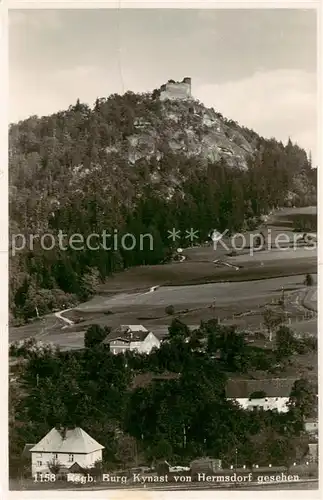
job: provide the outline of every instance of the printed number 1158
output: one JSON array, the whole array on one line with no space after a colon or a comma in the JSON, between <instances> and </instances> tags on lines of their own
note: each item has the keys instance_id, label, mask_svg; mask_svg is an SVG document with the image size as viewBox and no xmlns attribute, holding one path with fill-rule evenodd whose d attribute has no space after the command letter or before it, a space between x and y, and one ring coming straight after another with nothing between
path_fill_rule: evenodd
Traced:
<instances>
[{"instance_id":1,"label":"printed number 1158","mask_svg":"<svg viewBox=\"0 0 323 500\"><path fill-rule=\"evenodd\" d=\"M39 473L37 474L38 473L34 474L34 482L55 482L56 480L56 475L52 473Z\"/></svg>"}]
</instances>

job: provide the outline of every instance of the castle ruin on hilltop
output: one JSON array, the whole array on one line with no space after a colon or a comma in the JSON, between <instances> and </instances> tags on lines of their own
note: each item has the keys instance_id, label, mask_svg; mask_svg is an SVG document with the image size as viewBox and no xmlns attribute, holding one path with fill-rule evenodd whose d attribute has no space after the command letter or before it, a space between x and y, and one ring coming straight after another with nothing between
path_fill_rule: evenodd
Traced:
<instances>
[{"instance_id":1,"label":"castle ruin on hilltop","mask_svg":"<svg viewBox=\"0 0 323 500\"><path fill-rule=\"evenodd\" d=\"M160 100L168 100L166 99L175 100L183 100L191 98L191 77L184 77L181 82L175 82L174 80L170 80L165 84L160 87Z\"/></svg>"}]
</instances>

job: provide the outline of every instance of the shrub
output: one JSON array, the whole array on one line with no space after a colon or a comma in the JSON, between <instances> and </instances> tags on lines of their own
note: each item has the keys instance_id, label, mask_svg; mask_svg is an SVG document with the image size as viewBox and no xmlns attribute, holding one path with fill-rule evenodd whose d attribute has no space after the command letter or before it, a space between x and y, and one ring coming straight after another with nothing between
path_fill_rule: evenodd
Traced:
<instances>
[{"instance_id":1,"label":"shrub","mask_svg":"<svg viewBox=\"0 0 323 500\"><path fill-rule=\"evenodd\" d=\"M84 339L84 343L85 347L90 348L91 348L101 343L105 338L108 334L110 330L106 327L104 328L99 325L95 324L89 326L85 334Z\"/></svg>"},{"instance_id":2,"label":"shrub","mask_svg":"<svg viewBox=\"0 0 323 500\"><path fill-rule=\"evenodd\" d=\"M13 357L20 357L29 358L35 355L41 356L46 355L50 353L55 354L58 348L54 344L50 343L45 343L41 341L37 341L33 336L28 338L13 342L9 346L9 355Z\"/></svg>"},{"instance_id":3,"label":"shrub","mask_svg":"<svg viewBox=\"0 0 323 500\"><path fill-rule=\"evenodd\" d=\"M317 222L316 217L306 216L299 216L294 219L294 231L297 232L305 232L303 231L316 232L317 230Z\"/></svg>"},{"instance_id":4,"label":"shrub","mask_svg":"<svg viewBox=\"0 0 323 500\"><path fill-rule=\"evenodd\" d=\"M62 464L57 460L54 459L50 461L47 464L50 471L52 473L56 475L59 473L62 466Z\"/></svg>"},{"instance_id":5,"label":"shrub","mask_svg":"<svg viewBox=\"0 0 323 500\"><path fill-rule=\"evenodd\" d=\"M306 347L309 351L317 351L318 345L317 338L315 337L310 336L303 339L303 342Z\"/></svg>"},{"instance_id":6,"label":"shrub","mask_svg":"<svg viewBox=\"0 0 323 500\"><path fill-rule=\"evenodd\" d=\"M313 286L314 281L312 275L310 274L306 274L304 282L305 287L306 286Z\"/></svg>"},{"instance_id":7,"label":"shrub","mask_svg":"<svg viewBox=\"0 0 323 500\"><path fill-rule=\"evenodd\" d=\"M304 354L308 352L308 349L306 345L303 341L299 341L295 343L295 350L297 354Z\"/></svg>"},{"instance_id":8,"label":"shrub","mask_svg":"<svg viewBox=\"0 0 323 500\"><path fill-rule=\"evenodd\" d=\"M173 305L170 305L165 308L165 313L168 315L173 315L175 313L175 309Z\"/></svg>"}]
</instances>

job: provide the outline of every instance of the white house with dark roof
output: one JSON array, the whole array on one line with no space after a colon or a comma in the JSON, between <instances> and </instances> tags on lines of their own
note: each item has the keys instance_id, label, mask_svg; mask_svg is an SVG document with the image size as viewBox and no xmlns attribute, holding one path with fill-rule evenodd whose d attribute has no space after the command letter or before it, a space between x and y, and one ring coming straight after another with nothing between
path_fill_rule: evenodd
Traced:
<instances>
[{"instance_id":1,"label":"white house with dark roof","mask_svg":"<svg viewBox=\"0 0 323 500\"><path fill-rule=\"evenodd\" d=\"M115 354L123 353L127 351L135 351L142 353L149 354L153 348L160 348L160 341L153 333L149 331L142 325L121 325L120 327L109 333L102 343L109 346L112 353Z\"/></svg>"},{"instance_id":2,"label":"white house with dark roof","mask_svg":"<svg viewBox=\"0 0 323 500\"><path fill-rule=\"evenodd\" d=\"M243 409L254 410L260 409L267 410L275 410L279 412L287 412L288 408L287 404L289 400L290 395L293 385L296 380L295 378L278 378L274 379L229 379L226 388L226 395L227 399L236 401Z\"/></svg>"},{"instance_id":3,"label":"white house with dark roof","mask_svg":"<svg viewBox=\"0 0 323 500\"><path fill-rule=\"evenodd\" d=\"M49 463L58 463L63 467L68 469L76 463L80 466L86 468L92 467L98 461L102 461L102 450L105 448L87 434L83 429L78 427L64 431L60 431L54 428L43 438L28 451L31 453L32 469L32 474L50 472Z\"/></svg>"}]
</instances>

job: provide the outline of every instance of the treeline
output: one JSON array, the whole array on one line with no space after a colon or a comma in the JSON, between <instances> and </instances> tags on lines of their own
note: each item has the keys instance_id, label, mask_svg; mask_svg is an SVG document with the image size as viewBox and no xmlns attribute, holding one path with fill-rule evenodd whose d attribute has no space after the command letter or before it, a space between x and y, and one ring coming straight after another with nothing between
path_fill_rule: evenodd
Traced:
<instances>
[{"instance_id":1,"label":"treeline","mask_svg":"<svg viewBox=\"0 0 323 500\"><path fill-rule=\"evenodd\" d=\"M144 464L165 460L187 464L193 458L207 455L222 459L224 464L233 464L238 449L239 465L256 463L263 464L287 465L306 452L306 439L303 433L304 418L311 415L317 406L316 389L306 380L296 381L290 397L288 413L282 414L271 411L252 412L243 410L235 403L226 399L225 391L228 374L232 376L239 370L246 373L271 364L287 362L292 352L292 334L284 331L277 338L277 345L273 351L262 350L247 344L243 335L212 320L204 323L196 331L190 331L186 325L175 318L169 329L169 338L156 350L147 355L130 352L113 356L103 344L98 344L77 352L60 352L52 349L34 348L22 353L25 361L19 367L17 386L13 385L10 390L10 468L12 477L19 474L23 463L21 453L25 443L37 443L54 425L58 428L80 426L105 447L103 463L105 470L134 465L138 459ZM147 384L137 382L142 376L156 376L157 380ZM97 328L91 327L91 334L98 342ZM289 339L289 350L283 350L283 345ZM305 446L299 446L303 439Z\"/></svg>"},{"instance_id":2,"label":"treeline","mask_svg":"<svg viewBox=\"0 0 323 500\"><path fill-rule=\"evenodd\" d=\"M183 152L175 152L163 138L164 118L167 102L162 105L149 94L139 95L128 92L123 96L114 95L107 99L97 99L93 109L79 102L66 111L42 118L32 117L10 127L10 235L22 234L28 242L23 250L17 250L10 260L10 311L17 322L67 306L88 297L100 282L113 273L131 266L162 263L171 256L174 244L167 231L175 228L182 231L182 239L175 243L184 247L190 241L184 238L186 229L198 229L198 239L194 243L206 241L210 228L239 230L273 207L290 203L301 205L312 202L315 195L315 172L305 152L290 140L286 146L275 140L266 140L232 122L225 121L253 144L254 154L249 158L247 171L229 167L224 159L214 163L199 156L188 156ZM133 250L113 249L108 251L104 249L62 250L57 245L51 250L42 249L39 240L42 235L49 233L57 238L59 230L69 236L78 233L86 237L93 233L124 234L131 233L138 243L140 234L152 234L153 250L148 239L142 249L137 243ZM126 152L129 145L128 139L141 133L135 125L138 119L147 120L161 139L161 153L145 156L130 165ZM189 126L194 117L187 113L184 126ZM31 249L29 243L31 234L38 235Z\"/></svg>"}]
</instances>

